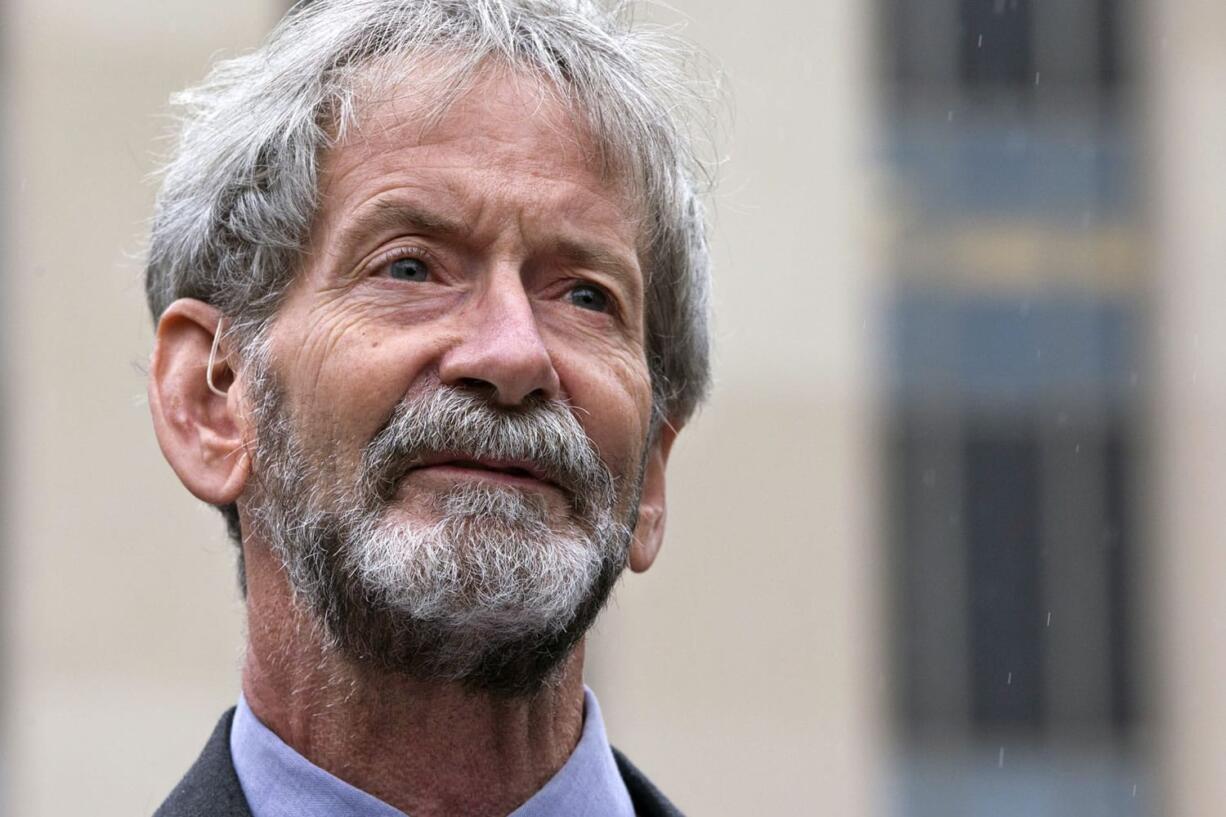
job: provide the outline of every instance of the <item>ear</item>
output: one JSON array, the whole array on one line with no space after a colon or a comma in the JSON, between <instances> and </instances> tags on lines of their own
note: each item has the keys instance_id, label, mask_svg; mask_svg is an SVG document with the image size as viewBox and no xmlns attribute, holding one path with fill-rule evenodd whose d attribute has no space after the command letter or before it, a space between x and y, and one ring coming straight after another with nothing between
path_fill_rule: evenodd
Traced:
<instances>
[{"instance_id":1,"label":"ear","mask_svg":"<svg viewBox=\"0 0 1226 817\"><path fill-rule=\"evenodd\" d=\"M235 382L222 343L213 367L213 384L221 394L215 393L208 384L206 370L221 316L217 309L197 299L178 299L165 310L158 324L150 368L148 395L156 435L162 452L186 488L199 499L217 505L232 503L242 492L250 472L250 459L244 445L246 427L238 391L229 387Z\"/></svg>"},{"instance_id":2,"label":"ear","mask_svg":"<svg viewBox=\"0 0 1226 817\"><path fill-rule=\"evenodd\" d=\"M629 555L629 565L634 572L644 572L653 564L663 541L666 511L665 471L669 453L679 431L680 427L665 421L647 455L638 518Z\"/></svg>"}]
</instances>

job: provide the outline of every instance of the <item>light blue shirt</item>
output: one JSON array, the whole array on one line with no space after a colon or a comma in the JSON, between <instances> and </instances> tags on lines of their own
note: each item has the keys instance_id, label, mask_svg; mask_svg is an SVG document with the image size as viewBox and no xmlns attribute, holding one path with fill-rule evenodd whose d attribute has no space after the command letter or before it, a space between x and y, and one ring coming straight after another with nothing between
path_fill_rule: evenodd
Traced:
<instances>
[{"instance_id":1,"label":"light blue shirt","mask_svg":"<svg viewBox=\"0 0 1226 817\"><path fill-rule=\"evenodd\" d=\"M258 720L240 695L231 731L230 748L235 770L253 817L409 817L402 812L336 777L301 756ZM579 743L562 768L535 794L507 817L634 817L634 809L607 739L600 711L595 695L585 687L584 723Z\"/></svg>"}]
</instances>

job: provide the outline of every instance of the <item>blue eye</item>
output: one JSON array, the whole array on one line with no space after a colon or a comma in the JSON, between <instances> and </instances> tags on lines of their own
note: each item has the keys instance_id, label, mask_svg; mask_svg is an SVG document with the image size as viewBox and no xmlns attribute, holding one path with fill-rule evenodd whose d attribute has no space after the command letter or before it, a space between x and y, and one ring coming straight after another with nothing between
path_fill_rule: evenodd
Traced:
<instances>
[{"instance_id":1,"label":"blue eye","mask_svg":"<svg viewBox=\"0 0 1226 817\"><path fill-rule=\"evenodd\" d=\"M607 294L598 287L586 284L581 284L572 288L569 293L569 299L572 304L581 308L605 313L609 308L609 299Z\"/></svg>"},{"instance_id":2,"label":"blue eye","mask_svg":"<svg viewBox=\"0 0 1226 817\"><path fill-rule=\"evenodd\" d=\"M418 282L426 281L429 277L429 271L425 262L418 258L412 257L404 257L391 262L387 268L389 277L395 280Z\"/></svg>"}]
</instances>

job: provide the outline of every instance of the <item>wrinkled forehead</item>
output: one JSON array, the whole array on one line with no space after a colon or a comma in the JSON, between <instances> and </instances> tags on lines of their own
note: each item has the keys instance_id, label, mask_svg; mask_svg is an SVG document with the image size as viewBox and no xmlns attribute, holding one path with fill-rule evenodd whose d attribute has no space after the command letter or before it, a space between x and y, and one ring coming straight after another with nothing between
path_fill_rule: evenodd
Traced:
<instances>
[{"instance_id":1,"label":"wrinkled forehead","mask_svg":"<svg viewBox=\"0 0 1226 817\"><path fill-rule=\"evenodd\" d=\"M637 221L646 211L644 173L628 145L601 122L599 115L584 108L573 89L550 78L538 67L512 64L500 58L464 56L449 50L409 59L384 57L350 70L345 93L337 95L328 123L332 153L385 136L393 128L410 141L423 143L457 136L456 130L481 119L502 118L502 125L549 130L554 137L551 143L566 154L562 157L594 175ZM542 156L541 160L557 161L558 156Z\"/></svg>"}]
</instances>

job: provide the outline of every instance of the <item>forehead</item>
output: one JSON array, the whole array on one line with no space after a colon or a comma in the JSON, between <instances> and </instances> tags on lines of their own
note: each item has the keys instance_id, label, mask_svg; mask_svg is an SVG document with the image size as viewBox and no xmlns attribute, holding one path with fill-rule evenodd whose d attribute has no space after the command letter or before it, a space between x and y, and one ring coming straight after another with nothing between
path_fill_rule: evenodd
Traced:
<instances>
[{"instance_id":1,"label":"forehead","mask_svg":"<svg viewBox=\"0 0 1226 817\"><path fill-rule=\"evenodd\" d=\"M434 206L475 212L503 202L530 214L535 209L565 214L582 222L620 228L637 247L640 208L623 173L616 172L600 144L554 88L530 73L486 66L459 93L447 90L445 79L415 71L411 80L371 82L356 101L357 114L333 147L323 154L320 169L321 206L316 227L328 228L381 195L424 193Z\"/></svg>"}]
</instances>

